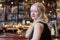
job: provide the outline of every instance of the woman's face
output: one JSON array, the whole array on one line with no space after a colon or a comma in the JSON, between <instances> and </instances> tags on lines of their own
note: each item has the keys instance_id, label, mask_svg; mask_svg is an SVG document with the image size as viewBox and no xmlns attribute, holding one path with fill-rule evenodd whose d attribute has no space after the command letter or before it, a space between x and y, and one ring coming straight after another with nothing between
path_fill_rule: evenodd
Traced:
<instances>
[{"instance_id":1,"label":"woman's face","mask_svg":"<svg viewBox=\"0 0 60 40\"><path fill-rule=\"evenodd\" d=\"M34 21L35 20L40 16L40 13L37 7L38 6L33 6L35 5L31 6L31 10L30 8L31 13L31 17Z\"/></svg>"}]
</instances>

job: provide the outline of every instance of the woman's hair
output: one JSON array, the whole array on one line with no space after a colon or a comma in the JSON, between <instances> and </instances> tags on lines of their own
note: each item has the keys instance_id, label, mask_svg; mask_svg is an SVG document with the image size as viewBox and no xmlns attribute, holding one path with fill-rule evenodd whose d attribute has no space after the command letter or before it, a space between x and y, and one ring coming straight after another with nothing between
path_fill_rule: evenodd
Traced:
<instances>
[{"instance_id":1,"label":"woman's hair","mask_svg":"<svg viewBox=\"0 0 60 40\"><path fill-rule=\"evenodd\" d=\"M42 12L39 12L43 15L39 15L41 16L36 20L40 20L40 18L42 18L44 22L48 22L48 19L45 13L46 9L45 11L45 6L41 3L38 2L34 4L31 6L35 6Z\"/></svg>"}]
</instances>

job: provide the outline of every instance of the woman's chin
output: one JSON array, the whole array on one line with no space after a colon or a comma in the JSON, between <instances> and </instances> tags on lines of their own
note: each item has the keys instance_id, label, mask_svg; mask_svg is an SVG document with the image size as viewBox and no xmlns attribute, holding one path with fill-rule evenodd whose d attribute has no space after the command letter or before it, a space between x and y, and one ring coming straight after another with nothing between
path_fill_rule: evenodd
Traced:
<instances>
[{"instance_id":1,"label":"woman's chin","mask_svg":"<svg viewBox=\"0 0 60 40\"><path fill-rule=\"evenodd\" d=\"M35 18L32 18L32 20L35 20Z\"/></svg>"}]
</instances>

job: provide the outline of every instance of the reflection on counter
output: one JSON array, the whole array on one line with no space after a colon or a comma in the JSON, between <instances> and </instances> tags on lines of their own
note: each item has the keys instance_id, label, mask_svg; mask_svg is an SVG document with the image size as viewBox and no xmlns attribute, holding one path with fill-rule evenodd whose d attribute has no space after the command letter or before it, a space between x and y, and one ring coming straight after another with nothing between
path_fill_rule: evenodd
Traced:
<instances>
[{"instance_id":1,"label":"reflection on counter","mask_svg":"<svg viewBox=\"0 0 60 40\"><path fill-rule=\"evenodd\" d=\"M9 24L4 25L4 28L3 26L1 30L0 28L0 35L3 34L8 33L12 34L16 34L20 35L21 34L25 34L26 30L31 26L29 25L24 25L20 23L16 24L13 24L15 25Z\"/></svg>"}]
</instances>

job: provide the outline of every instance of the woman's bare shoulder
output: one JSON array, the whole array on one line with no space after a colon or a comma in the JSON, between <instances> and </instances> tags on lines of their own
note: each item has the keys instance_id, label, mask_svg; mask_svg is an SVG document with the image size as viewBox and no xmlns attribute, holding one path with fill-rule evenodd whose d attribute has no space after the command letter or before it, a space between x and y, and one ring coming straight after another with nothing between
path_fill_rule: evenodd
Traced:
<instances>
[{"instance_id":1,"label":"woman's bare shoulder","mask_svg":"<svg viewBox=\"0 0 60 40\"><path fill-rule=\"evenodd\" d=\"M34 27L43 28L44 28L44 25L41 23L36 23L35 22Z\"/></svg>"}]
</instances>

